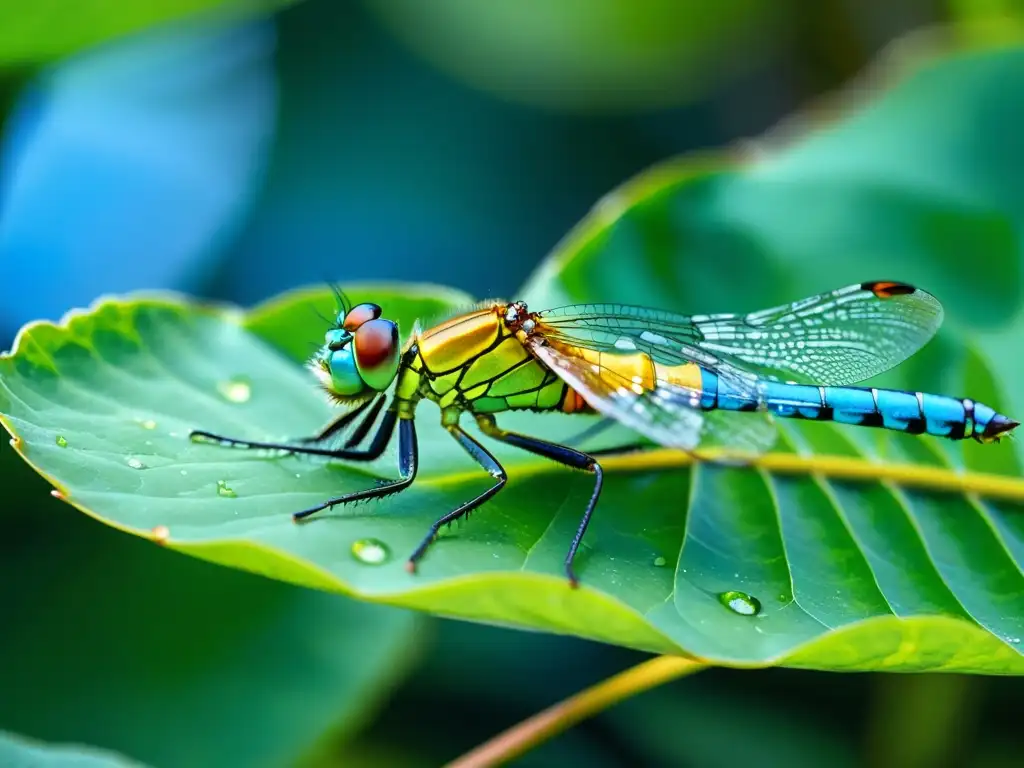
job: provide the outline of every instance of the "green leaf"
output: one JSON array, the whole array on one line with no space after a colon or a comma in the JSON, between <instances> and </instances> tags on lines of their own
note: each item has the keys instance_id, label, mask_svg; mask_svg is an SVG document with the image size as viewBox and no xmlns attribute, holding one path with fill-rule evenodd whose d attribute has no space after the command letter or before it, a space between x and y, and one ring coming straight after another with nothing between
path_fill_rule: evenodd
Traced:
<instances>
[{"instance_id":1,"label":"green leaf","mask_svg":"<svg viewBox=\"0 0 1024 768\"><path fill-rule=\"evenodd\" d=\"M477 88L496 93L502 97L554 110L641 111L691 101L755 65L786 36L778 33L790 20L788 5L769 6L755 0L720 0L714 5L673 0L648 0L644 3L623 3L616 0L564 0L560 2L482 3L471 0L436 0L428 5L413 0L368 0L367 7L403 42L434 65Z\"/></svg>"},{"instance_id":2,"label":"green leaf","mask_svg":"<svg viewBox=\"0 0 1024 768\"><path fill-rule=\"evenodd\" d=\"M776 664L834 670L948 670L1016 674L1024 671L1019 641L1024 634L1024 486L1014 445L963 445L824 424L786 424L783 444L758 469L687 465L684 456L667 452L607 461L606 488L578 560L582 589L569 590L560 567L593 481L502 445L493 450L509 471L509 486L462 526L443 533L412 577L402 563L435 518L485 489L489 482L439 427L436 408L425 403L417 413L423 465L415 487L383 502L325 513L298 527L287 514L395 474L393 452L369 467L190 444L185 434L196 427L260 440L311 434L332 415L298 364L326 328L309 306L330 312L330 298L296 294L248 317L169 299L109 301L58 326L38 324L23 332L14 355L0 362L0 410L27 460L57 482L72 503L111 524L142 534L166 525L168 547L277 578L446 615L568 633L656 651L692 654L718 664L753 666ZM748 168L722 168L706 158L669 164L613 194L570 236L522 293L538 308L568 301L614 299L697 312L751 310L862 279L905 279L935 291L949 309L942 338L883 380L887 385L971 395L1013 414L1024 413L1024 402L1005 386L1024 375L1019 347L1019 256L1005 236L1024 198L1010 161L1024 132L1024 99L1005 98L1024 78L1024 50L1006 48L934 60L855 114ZM425 293L439 296L438 305L465 303L429 288L355 286L353 300L377 300L408 329ZM562 440L588 424L583 417L519 415L501 419L504 426ZM998 129L983 142L964 142L953 115L981 115ZM385 563L371 564L353 554L368 538L386 547ZM949 245L981 242L968 261Z\"/></svg>"},{"instance_id":3,"label":"green leaf","mask_svg":"<svg viewBox=\"0 0 1024 768\"><path fill-rule=\"evenodd\" d=\"M0 65L38 63L64 56L84 48L157 25L212 13L234 17L265 14L297 0L151 0L141 3L124 3L117 0L40 0L29 4L8 4L0 13Z\"/></svg>"},{"instance_id":4,"label":"green leaf","mask_svg":"<svg viewBox=\"0 0 1024 768\"><path fill-rule=\"evenodd\" d=\"M145 768L141 764L110 752L80 745L50 745L22 738L0 730L0 764L12 768Z\"/></svg>"},{"instance_id":5,"label":"green leaf","mask_svg":"<svg viewBox=\"0 0 1024 768\"><path fill-rule=\"evenodd\" d=\"M0 642L0 726L47 741L96 744L154 765L292 765L327 739L350 736L380 704L410 664L417 641L417 623L411 614L299 588L196 560L102 526L47 495L46 485L5 445L0 447L0 471L5 487L0 546L0 601L4 616Z\"/></svg>"}]
</instances>

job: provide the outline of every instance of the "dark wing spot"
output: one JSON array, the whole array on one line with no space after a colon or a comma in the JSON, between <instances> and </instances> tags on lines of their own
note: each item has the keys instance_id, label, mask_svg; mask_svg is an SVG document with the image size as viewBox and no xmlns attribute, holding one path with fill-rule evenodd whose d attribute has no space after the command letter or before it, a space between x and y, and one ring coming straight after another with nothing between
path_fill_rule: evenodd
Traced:
<instances>
[{"instance_id":1,"label":"dark wing spot","mask_svg":"<svg viewBox=\"0 0 1024 768\"><path fill-rule=\"evenodd\" d=\"M346 315L343 322L343 329L353 332L369 321L378 319L382 313L381 307L372 303L365 303L354 306Z\"/></svg>"},{"instance_id":2,"label":"dark wing spot","mask_svg":"<svg viewBox=\"0 0 1024 768\"><path fill-rule=\"evenodd\" d=\"M396 324L388 320L372 319L362 324L355 333L354 338L356 358L361 368L373 369L387 360L396 352L399 342L398 329Z\"/></svg>"},{"instance_id":3,"label":"dark wing spot","mask_svg":"<svg viewBox=\"0 0 1024 768\"><path fill-rule=\"evenodd\" d=\"M895 296L912 294L916 291L915 287L905 283L889 281L871 281L860 284L863 290L871 291L875 296L881 299L891 298Z\"/></svg>"}]
</instances>

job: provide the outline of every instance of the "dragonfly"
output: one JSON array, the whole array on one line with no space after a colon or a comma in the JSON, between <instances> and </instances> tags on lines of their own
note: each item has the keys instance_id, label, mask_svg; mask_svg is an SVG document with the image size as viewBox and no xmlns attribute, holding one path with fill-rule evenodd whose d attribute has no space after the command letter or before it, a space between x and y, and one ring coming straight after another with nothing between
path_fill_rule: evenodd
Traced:
<instances>
[{"instance_id":1,"label":"dragonfly","mask_svg":"<svg viewBox=\"0 0 1024 768\"><path fill-rule=\"evenodd\" d=\"M494 481L488 489L438 518L406 561L411 574L443 527L464 517L500 492L507 482L507 472L487 448L459 425L464 414L473 418L484 436L593 475L593 488L563 563L570 585L578 585L573 563L600 497L604 477L598 453L500 428L496 415L519 410L597 415L626 427L655 444L692 453L714 446L753 457L769 449L777 438L777 418L813 420L990 444L1020 424L975 399L853 385L900 364L931 340L943 320L942 305L930 293L902 282L872 280L748 314L685 315L638 306L594 302L532 312L524 301L489 301L423 329L418 322L402 345L398 326L374 303L353 304L338 290L339 309L309 367L328 397L347 409L316 435L280 443L243 440L196 429L191 438L232 447L279 450L361 463L380 458L398 430L398 477L292 513L296 522L337 506L397 494L413 485L419 462L415 421L417 405L426 399L438 404L442 427Z\"/></svg>"}]
</instances>

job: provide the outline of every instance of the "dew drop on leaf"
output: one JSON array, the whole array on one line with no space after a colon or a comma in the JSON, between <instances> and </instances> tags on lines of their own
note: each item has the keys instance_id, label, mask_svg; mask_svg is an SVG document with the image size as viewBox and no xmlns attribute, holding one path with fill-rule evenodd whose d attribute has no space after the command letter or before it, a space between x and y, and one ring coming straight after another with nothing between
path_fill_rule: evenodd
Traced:
<instances>
[{"instance_id":1,"label":"dew drop on leaf","mask_svg":"<svg viewBox=\"0 0 1024 768\"><path fill-rule=\"evenodd\" d=\"M222 497L229 498L237 498L237 493L231 488L230 488L225 480L217 480L217 494Z\"/></svg>"},{"instance_id":2,"label":"dew drop on leaf","mask_svg":"<svg viewBox=\"0 0 1024 768\"><path fill-rule=\"evenodd\" d=\"M667 565L667 559L662 556L656 556L653 561L653 565L656 567L663 567Z\"/></svg>"},{"instance_id":3,"label":"dew drop on leaf","mask_svg":"<svg viewBox=\"0 0 1024 768\"><path fill-rule=\"evenodd\" d=\"M51 496L59 500L64 500L65 498L63 493L57 489L53 489L49 492Z\"/></svg>"},{"instance_id":4,"label":"dew drop on leaf","mask_svg":"<svg viewBox=\"0 0 1024 768\"><path fill-rule=\"evenodd\" d=\"M218 383L217 388L219 393L226 399L231 402L238 403L244 403L250 400L252 393L251 385L247 379L240 377L236 377L225 381Z\"/></svg>"},{"instance_id":5,"label":"dew drop on leaf","mask_svg":"<svg viewBox=\"0 0 1024 768\"><path fill-rule=\"evenodd\" d=\"M62 448L66 448L68 446L68 442L66 438L62 435L57 435L55 441L57 446Z\"/></svg>"},{"instance_id":6,"label":"dew drop on leaf","mask_svg":"<svg viewBox=\"0 0 1024 768\"><path fill-rule=\"evenodd\" d=\"M390 550L384 543L379 540L371 538L366 538L355 541L352 545L351 551L356 560L364 564L377 565L385 563L390 558Z\"/></svg>"},{"instance_id":7,"label":"dew drop on leaf","mask_svg":"<svg viewBox=\"0 0 1024 768\"><path fill-rule=\"evenodd\" d=\"M761 604L758 599L745 593L738 591L728 591L720 593L717 597L720 603L732 611L738 614L749 616L757 615L761 610Z\"/></svg>"},{"instance_id":8,"label":"dew drop on leaf","mask_svg":"<svg viewBox=\"0 0 1024 768\"><path fill-rule=\"evenodd\" d=\"M152 419L136 419L135 421L144 429L148 430L152 430L156 429L158 425L156 421Z\"/></svg>"},{"instance_id":9,"label":"dew drop on leaf","mask_svg":"<svg viewBox=\"0 0 1024 768\"><path fill-rule=\"evenodd\" d=\"M140 470L146 468L146 465L142 461L137 458L132 457L127 460L128 466L134 469Z\"/></svg>"},{"instance_id":10,"label":"dew drop on leaf","mask_svg":"<svg viewBox=\"0 0 1024 768\"><path fill-rule=\"evenodd\" d=\"M168 541L170 536L170 532L168 527L164 525L158 525L151 530L151 534L155 542L162 545Z\"/></svg>"}]
</instances>

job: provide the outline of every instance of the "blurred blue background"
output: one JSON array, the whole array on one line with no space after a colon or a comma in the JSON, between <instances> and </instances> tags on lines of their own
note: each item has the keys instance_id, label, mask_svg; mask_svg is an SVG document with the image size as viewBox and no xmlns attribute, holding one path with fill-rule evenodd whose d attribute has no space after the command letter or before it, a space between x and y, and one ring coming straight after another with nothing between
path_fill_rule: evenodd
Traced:
<instances>
[{"instance_id":1,"label":"blurred blue background","mask_svg":"<svg viewBox=\"0 0 1024 768\"><path fill-rule=\"evenodd\" d=\"M656 161L758 135L801 106L849 81L887 44L912 29L970 11L969 4L914 0L897 4L762 2L735 0L707 3L660 0L629 5L611 0L505 3L305 0L269 13L191 14L91 45L67 42L67 50L36 57L0 38L0 110L0 336L6 349L20 325L35 318L54 319L105 294L170 288L248 306L293 287L326 281L391 280L436 282L483 296L511 297L540 261L603 194ZM1019 742L1014 735L1021 690L1011 681L916 682L902 689L889 679L776 670L756 673L717 670L660 690L589 722L523 760L522 764L659 765L963 765L1019 765ZM354 742L324 747L325 765L437 765L523 717L642 658L639 654L575 640L436 620L416 625L418 652L409 676L366 717ZM889 727L903 707L939 708L925 723L956 722L966 735L932 763L903 762ZM76 515L39 502L8 528L8 547L53 547L40 532L39 512Z\"/></svg>"},{"instance_id":2,"label":"blurred blue background","mask_svg":"<svg viewBox=\"0 0 1024 768\"><path fill-rule=\"evenodd\" d=\"M337 4L315 1L297 4L275 18L245 22L193 19L140 32L44 67L21 88L6 120L2 149L0 257L5 266L0 317L7 338L21 323L37 317L53 318L104 293L166 287L249 304L297 285L335 280L390 279L446 283L483 297L511 295L540 260L602 194L657 160L690 149L719 146L738 137L758 134L809 94L807 85L778 78L791 56L765 22L767 14L737 2L732 22L715 22L717 37L658 41L684 54L636 63L624 52L618 84L605 82L610 64L595 54L634 15L636 46L667 33L651 25L681 16L672 3L653 4L653 22L640 13L597 19L589 37L559 42L556 32L587 13L570 5L549 14L510 14L523 30L500 51L476 50L472 23L503 23L472 12L465 28L444 30L443 50L422 55L405 41L411 27L422 35L420 11L397 12L393 3ZM648 92L624 97L649 80Z\"/></svg>"}]
</instances>

